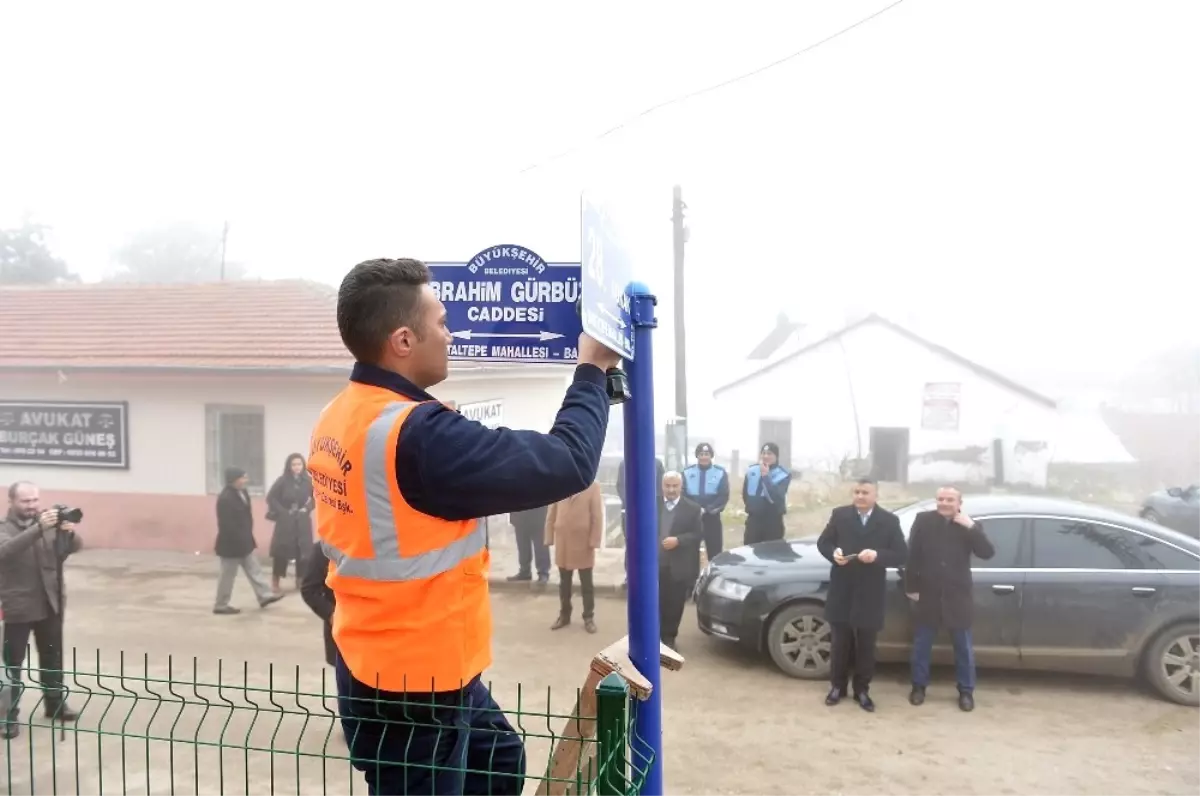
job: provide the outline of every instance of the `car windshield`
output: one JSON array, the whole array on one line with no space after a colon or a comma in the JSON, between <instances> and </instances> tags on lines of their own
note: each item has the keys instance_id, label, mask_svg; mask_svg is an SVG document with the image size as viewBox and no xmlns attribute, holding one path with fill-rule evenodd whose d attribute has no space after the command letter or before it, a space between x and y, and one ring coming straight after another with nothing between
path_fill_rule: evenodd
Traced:
<instances>
[{"instance_id":1,"label":"car windshield","mask_svg":"<svg viewBox=\"0 0 1200 796\"><path fill-rule=\"evenodd\" d=\"M916 516L919 512L931 509L935 502L931 500L923 500L893 510L899 520L904 537L907 539L909 535Z\"/></svg>"}]
</instances>

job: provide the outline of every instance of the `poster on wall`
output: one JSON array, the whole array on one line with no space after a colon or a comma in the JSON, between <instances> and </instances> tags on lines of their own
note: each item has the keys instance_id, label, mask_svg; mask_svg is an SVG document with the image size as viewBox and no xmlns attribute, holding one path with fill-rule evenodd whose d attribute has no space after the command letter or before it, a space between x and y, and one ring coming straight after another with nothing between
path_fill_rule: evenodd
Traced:
<instances>
[{"instance_id":1,"label":"poster on wall","mask_svg":"<svg viewBox=\"0 0 1200 796\"><path fill-rule=\"evenodd\" d=\"M8 464L129 469L127 402L74 402L0 401L0 463Z\"/></svg>"},{"instance_id":2,"label":"poster on wall","mask_svg":"<svg viewBox=\"0 0 1200 796\"><path fill-rule=\"evenodd\" d=\"M922 414L922 428L928 430L955 431L959 430L961 386L959 383L926 383L924 387Z\"/></svg>"}]
</instances>

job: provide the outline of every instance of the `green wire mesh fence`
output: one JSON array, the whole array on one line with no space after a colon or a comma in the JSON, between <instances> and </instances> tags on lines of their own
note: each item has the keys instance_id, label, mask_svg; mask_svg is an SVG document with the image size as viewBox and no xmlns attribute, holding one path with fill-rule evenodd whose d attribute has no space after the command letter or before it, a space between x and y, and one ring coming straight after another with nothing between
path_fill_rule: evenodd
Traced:
<instances>
[{"instance_id":1,"label":"green wire mesh fence","mask_svg":"<svg viewBox=\"0 0 1200 796\"><path fill-rule=\"evenodd\" d=\"M9 794L326 794L367 793L365 782L354 764L383 762L352 757L344 738L332 674L324 668L318 678L295 667L232 665L218 660L215 666L168 657L156 665L147 655L135 659L122 653L114 665L104 666L98 652L93 661L81 662L74 656L63 674L70 707L79 714L77 722L64 724L47 717L41 669L23 668L20 683L0 677L0 710L19 701L20 715L9 726L0 712L0 725L10 737L0 740L0 766ZM517 686L515 703L502 707L525 745L525 794L636 794L650 761L644 752L650 747L634 739L632 716L636 707L623 680L611 674L596 689L594 712L578 706L592 703L576 694L572 710L554 710L550 690L536 692Z\"/></svg>"}]
</instances>

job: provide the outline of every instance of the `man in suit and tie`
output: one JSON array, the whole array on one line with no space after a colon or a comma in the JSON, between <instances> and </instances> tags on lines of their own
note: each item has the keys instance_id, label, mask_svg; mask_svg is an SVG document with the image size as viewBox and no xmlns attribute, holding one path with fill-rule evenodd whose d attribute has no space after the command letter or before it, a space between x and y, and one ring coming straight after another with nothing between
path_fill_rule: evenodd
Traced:
<instances>
[{"instance_id":1,"label":"man in suit and tie","mask_svg":"<svg viewBox=\"0 0 1200 796\"><path fill-rule=\"evenodd\" d=\"M673 649L677 649L677 636L687 599L699 575L699 550L703 532L701 506L682 496L683 481L680 473L672 471L663 475L658 524L660 544L659 568L660 633L662 642Z\"/></svg>"},{"instance_id":2,"label":"man in suit and tie","mask_svg":"<svg viewBox=\"0 0 1200 796\"><path fill-rule=\"evenodd\" d=\"M907 547L897 516L877 505L877 485L870 479L862 478L854 485L852 505L834 509L827 525L818 540L818 549L832 564L825 613L832 635L831 664L831 689L826 699L826 705L834 706L847 694L852 659L854 699L864 711L873 712L875 707L868 693L875 666L876 638L884 623L887 569L904 566L907 558Z\"/></svg>"}]
</instances>

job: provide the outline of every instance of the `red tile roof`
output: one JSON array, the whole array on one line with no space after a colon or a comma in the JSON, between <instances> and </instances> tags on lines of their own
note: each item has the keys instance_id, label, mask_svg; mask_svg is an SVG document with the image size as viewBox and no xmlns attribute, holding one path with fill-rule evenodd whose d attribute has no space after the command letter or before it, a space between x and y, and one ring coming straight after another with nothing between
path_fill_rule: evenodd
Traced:
<instances>
[{"instance_id":1,"label":"red tile roof","mask_svg":"<svg viewBox=\"0 0 1200 796\"><path fill-rule=\"evenodd\" d=\"M200 284L87 284L0 287L0 369L48 368L282 370L301 371L346 370L353 362L340 340L335 317L336 291L327 285L297 280L224 282Z\"/></svg>"}]
</instances>

